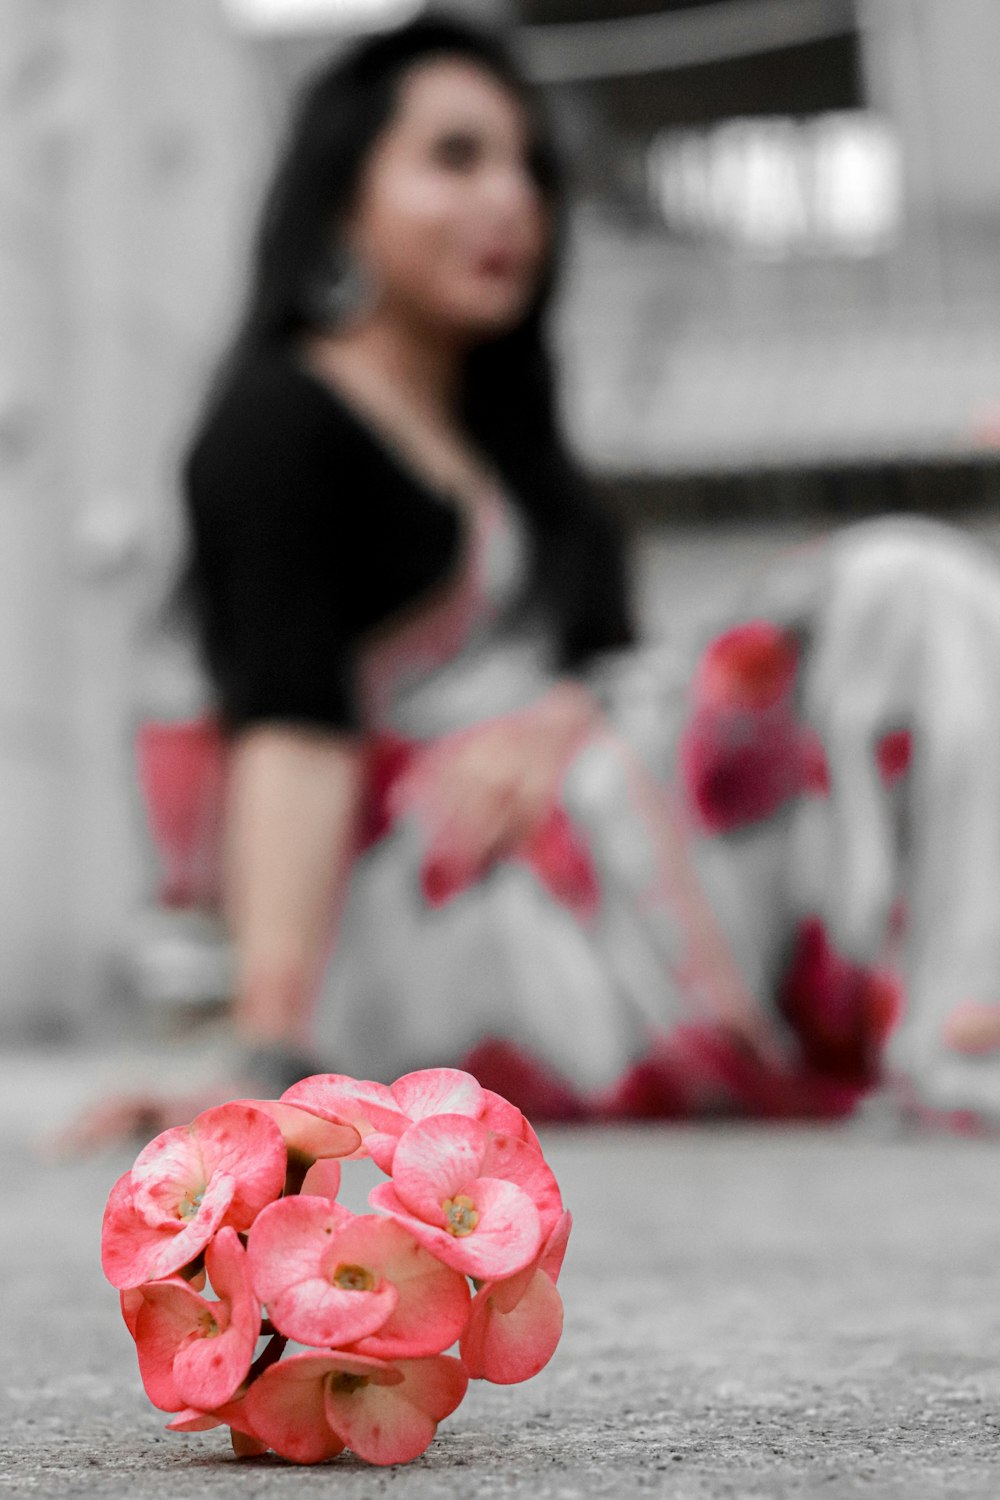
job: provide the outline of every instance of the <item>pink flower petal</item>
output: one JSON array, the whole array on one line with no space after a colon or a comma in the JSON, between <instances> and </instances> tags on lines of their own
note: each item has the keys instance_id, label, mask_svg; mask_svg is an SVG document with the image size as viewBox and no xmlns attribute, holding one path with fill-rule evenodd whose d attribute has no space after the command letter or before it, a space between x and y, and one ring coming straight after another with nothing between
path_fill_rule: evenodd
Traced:
<instances>
[{"instance_id":1,"label":"pink flower petal","mask_svg":"<svg viewBox=\"0 0 1000 1500\"><path fill-rule=\"evenodd\" d=\"M449 1068L419 1070L400 1077L391 1086L391 1094L402 1113L414 1122L438 1114L460 1114L478 1118L483 1107L483 1091L475 1078L469 1073Z\"/></svg>"},{"instance_id":2,"label":"pink flower petal","mask_svg":"<svg viewBox=\"0 0 1000 1500\"><path fill-rule=\"evenodd\" d=\"M358 1353L384 1359L415 1358L442 1353L460 1337L468 1316L470 1296L466 1278L431 1255L401 1224L378 1216L362 1216L346 1229L342 1238L357 1236L358 1259L377 1266L398 1292L398 1303L388 1319L374 1334L353 1344Z\"/></svg>"},{"instance_id":3,"label":"pink flower petal","mask_svg":"<svg viewBox=\"0 0 1000 1500\"><path fill-rule=\"evenodd\" d=\"M252 1281L257 1295L267 1306L290 1285L319 1274L323 1254L330 1237L354 1217L344 1206L323 1197L298 1195L275 1202L260 1213L249 1234L247 1248Z\"/></svg>"},{"instance_id":4,"label":"pink flower petal","mask_svg":"<svg viewBox=\"0 0 1000 1500\"><path fill-rule=\"evenodd\" d=\"M248 1236L248 1250L255 1287L264 1302L289 1282L315 1274L330 1236L355 1218L345 1206L323 1196L293 1195L268 1206L258 1217Z\"/></svg>"},{"instance_id":5,"label":"pink flower petal","mask_svg":"<svg viewBox=\"0 0 1000 1500\"><path fill-rule=\"evenodd\" d=\"M149 1224L135 1206L132 1173L126 1173L113 1185L106 1208L102 1228L102 1264L105 1276L119 1290L136 1287L147 1281L163 1279L192 1261L204 1248L229 1212L236 1189L235 1179L218 1173L208 1187L193 1217L187 1220L178 1217L171 1226L158 1227Z\"/></svg>"},{"instance_id":6,"label":"pink flower petal","mask_svg":"<svg viewBox=\"0 0 1000 1500\"><path fill-rule=\"evenodd\" d=\"M483 1107L478 1118L492 1131L523 1139L526 1120L520 1109L512 1104L500 1094L490 1089L482 1088Z\"/></svg>"},{"instance_id":7,"label":"pink flower petal","mask_svg":"<svg viewBox=\"0 0 1000 1500\"><path fill-rule=\"evenodd\" d=\"M365 1138L365 1148L368 1155L384 1173L391 1176L396 1147L401 1133L374 1131Z\"/></svg>"},{"instance_id":8,"label":"pink flower petal","mask_svg":"<svg viewBox=\"0 0 1000 1500\"><path fill-rule=\"evenodd\" d=\"M396 1146L401 1135L412 1123L439 1113L453 1113L477 1117L481 1111L484 1092L472 1075L461 1070L444 1068L420 1070L399 1078L391 1087L391 1093L402 1112L392 1128L373 1131L366 1139L367 1153L388 1176L392 1173Z\"/></svg>"},{"instance_id":9,"label":"pink flower petal","mask_svg":"<svg viewBox=\"0 0 1000 1500\"><path fill-rule=\"evenodd\" d=\"M198 1432L211 1430L224 1424L224 1418L209 1412L203 1412L195 1408L188 1407L180 1409L170 1422L166 1424L167 1430L179 1432Z\"/></svg>"},{"instance_id":10,"label":"pink flower petal","mask_svg":"<svg viewBox=\"0 0 1000 1500\"><path fill-rule=\"evenodd\" d=\"M329 1426L325 1410L323 1374L301 1364L314 1356L301 1355L269 1367L251 1387L247 1396L247 1404L254 1425L269 1448L290 1461L303 1464L319 1463L336 1456L343 1451L345 1444Z\"/></svg>"},{"instance_id":11,"label":"pink flower petal","mask_svg":"<svg viewBox=\"0 0 1000 1500\"><path fill-rule=\"evenodd\" d=\"M349 1448L368 1463L386 1465L406 1463L421 1455L434 1439L438 1425L416 1406L399 1398L394 1388L375 1385L358 1390L342 1392L334 1384L325 1391L325 1410L327 1423L340 1433Z\"/></svg>"},{"instance_id":12,"label":"pink flower petal","mask_svg":"<svg viewBox=\"0 0 1000 1500\"><path fill-rule=\"evenodd\" d=\"M216 1409L231 1400L250 1370L261 1328L260 1307L252 1287L247 1256L235 1231L228 1227L221 1229L206 1251L206 1263L212 1284L220 1298L220 1304L203 1303L207 1314L214 1318L218 1332L208 1329L179 1349L174 1361L173 1373L178 1393L186 1404L204 1409Z\"/></svg>"},{"instance_id":13,"label":"pink flower petal","mask_svg":"<svg viewBox=\"0 0 1000 1500\"><path fill-rule=\"evenodd\" d=\"M329 1425L326 1407L326 1388L330 1377L357 1375L366 1380L377 1378L398 1382L402 1379L389 1365L357 1356L304 1353L270 1366L251 1386L246 1398L247 1412L255 1434L283 1457L298 1463L316 1463L339 1454L345 1446L343 1439Z\"/></svg>"},{"instance_id":14,"label":"pink flower petal","mask_svg":"<svg viewBox=\"0 0 1000 1500\"><path fill-rule=\"evenodd\" d=\"M417 1405L438 1423L452 1414L464 1399L468 1383L459 1360L448 1356L440 1356L435 1358L417 1361L401 1359L394 1362L393 1368L403 1376L404 1386L396 1387L407 1400Z\"/></svg>"},{"instance_id":15,"label":"pink flower petal","mask_svg":"<svg viewBox=\"0 0 1000 1500\"><path fill-rule=\"evenodd\" d=\"M216 1175L232 1178L235 1186L226 1220L239 1230L247 1228L262 1205L280 1195L284 1184L286 1153L279 1129L267 1115L249 1105L239 1103L224 1105L204 1112L188 1125L163 1132L142 1150L132 1169L135 1212L151 1226L174 1229L178 1220L191 1220Z\"/></svg>"},{"instance_id":16,"label":"pink flower petal","mask_svg":"<svg viewBox=\"0 0 1000 1500\"><path fill-rule=\"evenodd\" d=\"M505 1314L512 1312L526 1293L537 1271L541 1271L555 1284L560 1273L568 1242L572 1221L569 1212L564 1212L542 1246L536 1259L522 1271L511 1277L489 1283L491 1305L497 1312Z\"/></svg>"},{"instance_id":17,"label":"pink flower petal","mask_svg":"<svg viewBox=\"0 0 1000 1500\"><path fill-rule=\"evenodd\" d=\"M443 1202L462 1192L465 1184L481 1175L480 1169L492 1137L486 1126L477 1120L459 1114L443 1114L430 1117L411 1126L404 1132L396 1149L392 1168L394 1189L409 1211L428 1222L443 1228L447 1221L441 1206Z\"/></svg>"},{"instance_id":18,"label":"pink flower petal","mask_svg":"<svg viewBox=\"0 0 1000 1500\"><path fill-rule=\"evenodd\" d=\"M201 1199L208 1184L210 1175L205 1163L200 1142L189 1125L169 1129L151 1140L138 1155L131 1171L134 1207L137 1213L150 1227L175 1230L182 1212Z\"/></svg>"},{"instance_id":19,"label":"pink flower petal","mask_svg":"<svg viewBox=\"0 0 1000 1500\"><path fill-rule=\"evenodd\" d=\"M207 1431L223 1425L229 1425L234 1449L238 1454L264 1453L268 1446L254 1433L247 1414L245 1396L224 1404L214 1412L206 1412L190 1407L184 1408L166 1425L167 1430L181 1432ZM237 1446L237 1434L245 1440Z\"/></svg>"},{"instance_id":20,"label":"pink flower petal","mask_svg":"<svg viewBox=\"0 0 1000 1500\"><path fill-rule=\"evenodd\" d=\"M136 1320L144 1301L141 1287L134 1287L120 1292L120 1304L123 1318L134 1341Z\"/></svg>"},{"instance_id":21,"label":"pink flower petal","mask_svg":"<svg viewBox=\"0 0 1000 1500\"><path fill-rule=\"evenodd\" d=\"M480 1291L485 1287L489 1288L491 1304L496 1311L506 1314L512 1312L526 1293L539 1269L538 1257L530 1265L514 1276L480 1284Z\"/></svg>"},{"instance_id":22,"label":"pink flower petal","mask_svg":"<svg viewBox=\"0 0 1000 1500\"><path fill-rule=\"evenodd\" d=\"M281 1195L285 1180L287 1155L280 1129L268 1115L251 1104L233 1103L211 1109L198 1116L189 1127L199 1141L206 1167L212 1176L218 1173L231 1176L237 1181L237 1190L225 1222L238 1231L248 1229L261 1209Z\"/></svg>"},{"instance_id":23,"label":"pink flower petal","mask_svg":"<svg viewBox=\"0 0 1000 1500\"><path fill-rule=\"evenodd\" d=\"M509 1136L494 1135L489 1144L481 1169L482 1177L494 1177L514 1183L536 1204L542 1224L543 1234L547 1235L558 1221L563 1211L561 1195L555 1176L539 1152L525 1142Z\"/></svg>"},{"instance_id":24,"label":"pink flower petal","mask_svg":"<svg viewBox=\"0 0 1000 1500\"><path fill-rule=\"evenodd\" d=\"M467 1389L467 1376L459 1361L443 1355L425 1359L397 1361L394 1368L402 1378L392 1385L374 1381L353 1389L350 1382L328 1381L325 1392L325 1406L328 1424L336 1429L351 1450L370 1464L385 1465L408 1462L422 1454L433 1439L439 1422L459 1405Z\"/></svg>"},{"instance_id":25,"label":"pink flower petal","mask_svg":"<svg viewBox=\"0 0 1000 1500\"><path fill-rule=\"evenodd\" d=\"M380 1275L379 1268L357 1258L365 1251L365 1235L350 1234L357 1221L346 1209L321 1198L299 1196L279 1201L261 1214L250 1233L248 1251L255 1288L267 1306L270 1319L281 1332L300 1343L329 1347L352 1343L378 1330L391 1314L397 1301L396 1289ZM350 1283L368 1276L371 1285L355 1287ZM338 1268L342 1268L348 1284L337 1281Z\"/></svg>"},{"instance_id":26,"label":"pink flower petal","mask_svg":"<svg viewBox=\"0 0 1000 1500\"><path fill-rule=\"evenodd\" d=\"M151 1283L143 1288L143 1304L136 1317L136 1342L140 1375L147 1395L154 1405L165 1411L176 1411L190 1404L179 1391L173 1371L175 1357L182 1347L203 1335L208 1317L204 1300L181 1280L176 1279Z\"/></svg>"},{"instance_id":27,"label":"pink flower petal","mask_svg":"<svg viewBox=\"0 0 1000 1500\"><path fill-rule=\"evenodd\" d=\"M280 1100L242 1100L234 1102L245 1104L267 1114L279 1128L289 1154L309 1160L349 1157L361 1146L361 1135L354 1126L323 1117Z\"/></svg>"},{"instance_id":28,"label":"pink flower petal","mask_svg":"<svg viewBox=\"0 0 1000 1500\"><path fill-rule=\"evenodd\" d=\"M410 1212L389 1183L377 1185L369 1194L369 1202L401 1223L419 1242L442 1262L465 1275L481 1280L492 1280L511 1276L532 1262L542 1244L542 1231L537 1209L531 1200L516 1185L491 1178L482 1178L463 1185L463 1194L469 1198L479 1219L471 1232L458 1236L425 1221Z\"/></svg>"},{"instance_id":29,"label":"pink flower petal","mask_svg":"<svg viewBox=\"0 0 1000 1500\"><path fill-rule=\"evenodd\" d=\"M326 1119L349 1123L355 1127L363 1139L374 1129L397 1134L406 1122L388 1087L378 1082L355 1079L346 1075L324 1074L301 1080L281 1095L281 1102L292 1104Z\"/></svg>"},{"instance_id":30,"label":"pink flower petal","mask_svg":"<svg viewBox=\"0 0 1000 1500\"><path fill-rule=\"evenodd\" d=\"M371 1290L350 1290L330 1283L329 1279L318 1277L291 1288L269 1308L272 1323L297 1342L323 1348L334 1348L356 1343L382 1326L390 1315L396 1303L395 1289L387 1282L376 1283Z\"/></svg>"},{"instance_id":31,"label":"pink flower petal","mask_svg":"<svg viewBox=\"0 0 1000 1500\"><path fill-rule=\"evenodd\" d=\"M549 1362L558 1344L563 1327L563 1309L559 1293L549 1276L537 1269L531 1277L523 1293L508 1311L501 1309L494 1285L484 1285L474 1299L468 1326L461 1342L461 1361L470 1377L485 1379L498 1384L513 1384L533 1377Z\"/></svg>"},{"instance_id":32,"label":"pink flower petal","mask_svg":"<svg viewBox=\"0 0 1000 1500\"><path fill-rule=\"evenodd\" d=\"M332 1201L336 1199L340 1190L342 1171L339 1160L321 1158L313 1163L306 1173L300 1190L303 1195L324 1197Z\"/></svg>"},{"instance_id":33,"label":"pink flower petal","mask_svg":"<svg viewBox=\"0 0 1000 1500\"><path fill-rule=\"evenodd\" d=\"M539 1267L554 1283L558 1281L566 1251L572 1224L572 1215L566 1210L560 1217L542 1249L539 1259Z\"/></svg>"}]
</instances>

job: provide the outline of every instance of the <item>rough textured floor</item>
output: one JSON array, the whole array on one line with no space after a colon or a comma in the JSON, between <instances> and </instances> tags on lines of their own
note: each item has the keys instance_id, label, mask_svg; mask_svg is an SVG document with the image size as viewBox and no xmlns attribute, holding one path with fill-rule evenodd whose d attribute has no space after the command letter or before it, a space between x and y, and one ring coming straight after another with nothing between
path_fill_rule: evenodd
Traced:
<instances>
[{"instance_id":1,"label":"rough textured floor","mask_svg":"<svg viewBox=\"0 0 1000 1500\"><path fill-rule=\"evenodd\" d=\"M255 1497L479 1497L667 1496L682 1500L802 1496L937 1500L1000 1496L1000 1214L996 1145L893 1135L868 1124L827 1131L768 1131L734 1128L553 1132L545 1140L577 1222L562 1285L568 1327L555 1361L535 1382L509 1389L477 1385L422 1460L406 1469L378 1471L342 1459L316 1470L297 1470L276 1459L236 1462L221 1434L169 1435L141 1392L132 1346L98 1266L98 1230L107 1187L131 1159L123 1154L75 1165L40 1167L23 1148L51 1099L58 1113L84 1071L64 1062L61 1094L36 1061L0 1062L0 1251L3 1366L0 1375L0 1494L32 1496Z\"/></svg>"}]
</instances>

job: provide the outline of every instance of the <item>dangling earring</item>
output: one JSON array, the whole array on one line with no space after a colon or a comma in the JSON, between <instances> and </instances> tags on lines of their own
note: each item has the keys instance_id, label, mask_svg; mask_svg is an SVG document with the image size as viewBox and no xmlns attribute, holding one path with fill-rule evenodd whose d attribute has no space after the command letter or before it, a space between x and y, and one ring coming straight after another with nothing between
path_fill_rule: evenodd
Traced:
<instances>
[{"instance_id":1,"label":"dangling earring","mask_svg":"<svg viewBox=\"0 0 1000 1500\"><path fill-rule=\"evenodd\" d=\"M364 316L375 303L375 290L372 278L359 257L345 247L337 246L327 253L319 272L309 285L304 300L303 312L308 322L318 329L329 332L341 329Z\"/></svg>"}]
</instances>

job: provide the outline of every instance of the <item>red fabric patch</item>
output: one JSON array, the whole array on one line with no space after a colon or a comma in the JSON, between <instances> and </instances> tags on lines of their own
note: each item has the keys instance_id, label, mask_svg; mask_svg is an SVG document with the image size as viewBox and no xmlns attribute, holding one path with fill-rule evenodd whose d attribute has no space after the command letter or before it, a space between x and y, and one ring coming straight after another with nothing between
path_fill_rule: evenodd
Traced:
<instances>
[{"instance_id":1,"label":"red fabric patch","mask_svg":"<svg viewBox=\"0 0 1000 1500\"><path fill-rule=\"evenodd\" d=\"M777 1068L765 1062L723 1028L688 1023L654 1043L645 1057L632 1064L615 1084L596 1099L585 1099L518 1044L492 1038L482 1041L459 1065L476 1076L483 1086L505 1094L517 1106L540 1122L630 1120L689 1121L701 1118L730 1116L766 1120L837 1120L851 1114L866 1086L807 1067Z\"/></svg>"},{"instance_id":2,"label":"red fabric patch","mask_svg":"<svg viewBox=\"0 0 1000 1500\"><path fill-rule=\"evenodd\" d=\"M714 834L726 833L773 816L782 806L806 791L826 793L829 780L825 757L817 736L796 717L794 691L799 652L794 637L767 621L754 621L726 632L711 643L701 661L695 679L695 709L680 739L680 773L689 804L704 831Z\"/></svg>"},{"instance_id":3,"label":"red fabric patch","mask_svg":"<svg viewBox=\"0 0 1000 1500\"><path fill-rule=\"evenodd\" d=\"M569 1121L585 1119L587 1108L578 1093L554 1072L515 1044L498 1038L486 1038L475 1046L459 1064L460 1068L472 1074L483 1087L503 1096L529 1118L544 1121Z\"/></svg>"},{"instance_id":4,"label":"red fabric patch","mask_svg":"<svg viewBox=\"0 0 1000 1500\"><path fill-rule=\"evenodd\" d=\"M389 795L394 783L411 765L416 749L415 743L390 734L381 734L369 742L366 752L366 794L362 815L359 841L362 852L376 843L390 831L393 819Z\"/></svg>"},{"instance_id":5,"label":"red fabric patch","mask_svg":"<svg viewBox=\"0 0 1000 1500\"><path fill-rule=\"evenodd\" d=\"M807 790L824 792L829 788L825 758L814 736L799 725L784 704L751 716L742 710L698 709L685 729L680 744L680 772L688 801L704 831L715 834L726 833L772 817L781 807Z\"/></svg>"},{"instance_id":6,"label":"red fabric patch","mask_svg":"<svg viewBox=\"0 0 1000 1500\"><path fill-rule=\"evenodd\" d=\"M600 901L600 884L589 850L580 838L569 817L562 808L556 807L528 840L519 855L533 870L555 899L586 921L595 915Z\"/></svg>"},{"instance_id":7,"label":"red fabric patch","mask_svg":"<svg viewBox=\"0 0 1000 1500\"><path fill-rule=\"evenodd\" d=\"M756 620L739 625L718 636L707 649L700 663L696 680L696 694L700 702L758 711L768 708L787 697L793 687L798 664L799 648L794 636L769 621Z\"/></svg>"},{"instance_id":8,"label":"red fabric patch","mask_svg":"<svg viewBox=\"0 0 1000 1500\"><path fill-rule=\"evenodd\" d=\"M878 743L876 749L876 758L879 770L885 782L890 785L907 774L912 764L913 748L913 739L911 731L903 729L886 734Z\"/></svg>"},{"instance_id":9,"label":"red fabric patch","mask_svg":"<svg viewBox=\"0 0 1000 1500\"><path fill-rule=\"evenodd\" d=\"M822 1074L847 1080L865 1088L878 1081L883 1047L900 1014L902 1001L899 984L890 974L857 966L835 951L820 919L813 917L801 922L791 962L779 992L779 1007L798 1037L806 1064Z\"/></svg>"},{"instance_id":10,"label":"red fabric patch","mask_svg":"<svg viewBox=\"0 0 1000 1500\"><path fill-rule=\"evenodd\" d=\"M220 899L222 826L227 762L226 744L217 721L208 715L189 721L148 721L139 726L135 739L138 778L150 835L163 872L158 899L167 907L215 906Z\"/></svg>"}]
</instances>

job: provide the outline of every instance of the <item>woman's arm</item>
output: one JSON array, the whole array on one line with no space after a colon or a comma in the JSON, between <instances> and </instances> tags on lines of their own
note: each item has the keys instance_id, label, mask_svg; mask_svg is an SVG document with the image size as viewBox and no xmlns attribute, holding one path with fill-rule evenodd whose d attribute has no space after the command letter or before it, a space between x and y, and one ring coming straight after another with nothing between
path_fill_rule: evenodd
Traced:
<instances>
[{"instance_id":1,"label":"woman's arm","mask_svg":"<svg viewBox=\"0 0 1000 1500\"><path fill-rule=\"evenodd\" d=\"M226 912L236 956L236 983L233 1016L237 1036L248 1046L280 1045L308 1050L313 1000L329 949L354 850L362 787L362 754L357 736L263 723L240 733L233 748L227 819L224 882Z\"/></svg>"}]
</instances>

